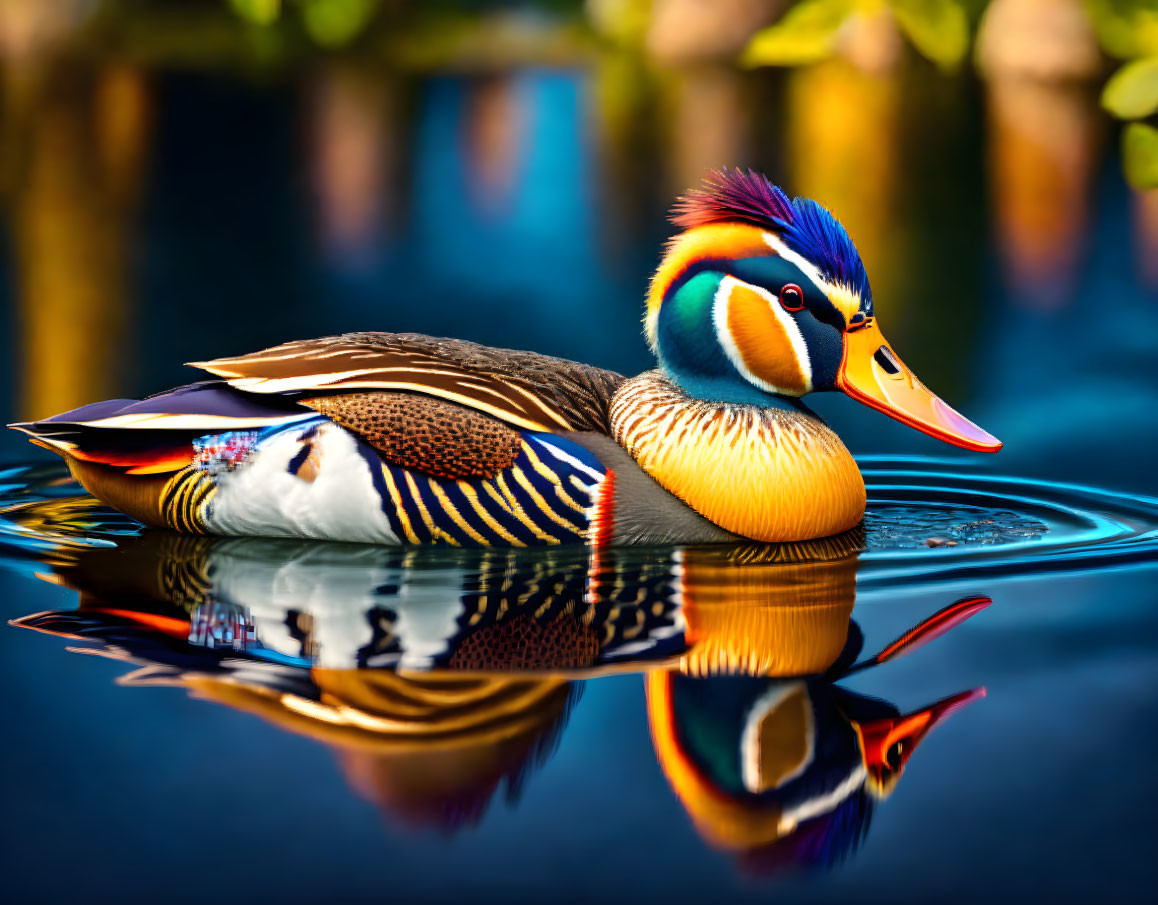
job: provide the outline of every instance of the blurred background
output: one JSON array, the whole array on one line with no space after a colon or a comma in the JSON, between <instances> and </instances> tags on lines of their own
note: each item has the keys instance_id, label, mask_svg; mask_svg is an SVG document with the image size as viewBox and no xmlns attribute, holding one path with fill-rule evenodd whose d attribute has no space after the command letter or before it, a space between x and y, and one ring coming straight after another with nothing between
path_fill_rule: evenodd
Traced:
<instances>
[{"instance_id":1,"label":"blurred background","mask_svg":"<svg viewBox=\"0 0 1158 905\"><path fill-rule=\"evenodd\" d=\"M792 193L817 198L844 221L865 259L885 333L929 386L1006 441L1005 470L1155 490L1146 456L1124 456L1092 475L1111 435L1116 449L1152 444L1158 271L1158 154L1158 5L1152 0L578 0L535 2L344 0L6 0L0 4L0 305L4 352L0 372L0 415L6 421L44 416L104 397L141 395L194 378L181 362L249 351L285 340L357 329L413 330L547 352L633 373L650 366L639 325L644 289L669 231L664 216L674 196L722 165L757 167ZM817 405L857 451L943 454L948 449L843 400L821 399ZM5 457L36 455L13 434L0 440Z\"/></svg>"},{"instance_id":2,"label":"blurred background","mask_svg":"<svg viewBox=\"0 0 1158 905\"><path fill-rule=\"evenodd\" d=\"M865 259L883 332L931 389L1006 442L998 457L966 456L834 394L809 399L856 452L939 456L981 488L985 469L1017 476L1028 508L1045 478L1158 496L1158 129L1158 0L545 0L0 0L0 422L41 417L106 397L144 395L198 377L180 364L346 330L417 331L551 353L634 374L651 366L640 323L647 281L660 256L670 202L715 166L756 167L792 193L816 198L843 220ZM431 805L408 760L396 786L370 762L252 718L243 705L211 706L176 692L124 691L126 664L66 654L59 639L2 626L0 720L13 742L0 747L5 891L24 901L204 901L208 889L223 901L406 901L559 899L814 901L1138 901L1152 885L1157 614L1153 565L1036 576L977 573L924 588L905 578L862 589L855 616L871 651L964 594L989 594L995 604L925 653L851 679L850 688L909 708L983 684L991 695L936 731L855 858L834 874L766 883L700 839L657 767L638 676L589 681L580 706L566 688L545 685L537 738L514 739L477 778L487 796L466 801L454 827L427 820ZM0 574L0 616L7 620L84 602L30 559ZM0 430L0 462L55 458Z\"/></svg>"}]
</instances>

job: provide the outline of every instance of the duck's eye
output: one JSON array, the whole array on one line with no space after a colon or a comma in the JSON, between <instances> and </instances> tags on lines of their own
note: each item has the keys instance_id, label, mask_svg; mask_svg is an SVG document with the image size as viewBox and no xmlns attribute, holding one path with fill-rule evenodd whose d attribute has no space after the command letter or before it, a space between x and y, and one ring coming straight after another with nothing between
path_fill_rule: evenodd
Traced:
<instances>
[{"instance_id":1,"label":"duck's eye","mask_svg":"<svg viewBox=\"0 0 1158 905\"><path fill-rule=\"evenodd\" d=\"M781 290L779 296L779 300L782 306L785 310L793 312L802 310L804 307L804 298L801 288L795 284L787 284Z\"/></svg>"}]
</instances>

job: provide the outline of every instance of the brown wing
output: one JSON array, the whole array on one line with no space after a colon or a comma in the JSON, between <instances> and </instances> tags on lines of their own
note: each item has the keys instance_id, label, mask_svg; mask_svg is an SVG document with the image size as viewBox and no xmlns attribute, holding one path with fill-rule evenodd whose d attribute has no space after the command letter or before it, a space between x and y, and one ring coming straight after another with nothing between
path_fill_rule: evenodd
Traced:
<instances>
[{"instance_id":1,"label":"brown wing","mask_svg":"<svg viewBox=\"0 0 1158 905\"><path fill-rule=\"evenodd\" d=\"M362 437L389 461L400 466L450 480L479 477L491 477L514 462L522 446L522 436L518 430L487 414L440 399L411 393L380 391L365 391L349 394L333 394L298 400Z\"/></svg>"},{"instance_id":2,"label":"brown wing","mask_svg":"<svg viewBox=\"0 0 1158 905\"><path fill-rule=\"evenodd\" d=\"M255 393L346 393L356 390L400 390L436 396L489 414L512 425L533 430L589 430L607 433L609 400L624 378L610 371L535 353L492 348L461 340L433 338L417 334L353 333L339 336L293 342L243 356L193 364L226 379L233 387Z\"/></svg>"}]
</instances>

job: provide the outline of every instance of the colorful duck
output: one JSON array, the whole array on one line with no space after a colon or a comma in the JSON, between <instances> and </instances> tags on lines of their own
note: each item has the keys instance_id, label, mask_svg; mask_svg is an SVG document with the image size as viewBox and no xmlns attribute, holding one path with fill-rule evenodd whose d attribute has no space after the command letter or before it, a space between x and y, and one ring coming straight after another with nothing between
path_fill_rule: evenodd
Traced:
<instances>
[{"instance_id":1,"label":"colorful duck","mask_svg":"<svg viewBox=\"0 0 1158 905\"><path fill-rule=\"evenodd\" d=\"M682 231L671 240L650 285L644 330L660 367L632 378L558 358L412 334L358 333L289 343L256 353L196 364L216 378L149 397L98 403L44 420L12 425L64 457L76 478L93 496L147 524L203 534L309 537L399 545L530 546L582 541L593 545L805 540L838 534L857 526L865 512L865 488L855 461L835 433L799 400L809 392L838 390L927 434L968 449L995 452L1002 444L930 393L894 354L876 324L870 287L860 256L843 227L820 204L792 199L757 172L719 171L677 202L671 219Z\"/></svg>"}]
</instances>

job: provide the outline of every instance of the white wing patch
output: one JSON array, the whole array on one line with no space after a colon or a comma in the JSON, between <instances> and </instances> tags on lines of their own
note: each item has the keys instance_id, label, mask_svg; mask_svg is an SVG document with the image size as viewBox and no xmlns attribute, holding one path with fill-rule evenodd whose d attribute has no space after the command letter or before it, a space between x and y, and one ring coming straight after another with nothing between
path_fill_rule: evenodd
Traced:
<instances>
[{"instance_id":1,"label":"white wing patch","mask_svg":"<svg viewBox=\"0 0 1158 905\"><path fill-rule=\"evenodd\" d=\"M312 439L319 462L315 479L308 482L289 472L289 462L302 450L301 430L284 430L261 440L243 466L217 476L218 491L205 515L206 529L217 534L303 537L396 545L402 543L389 526L367 462L358 449L358 441L337 425L321 424Z\"/></svg>"}]
</instances>

